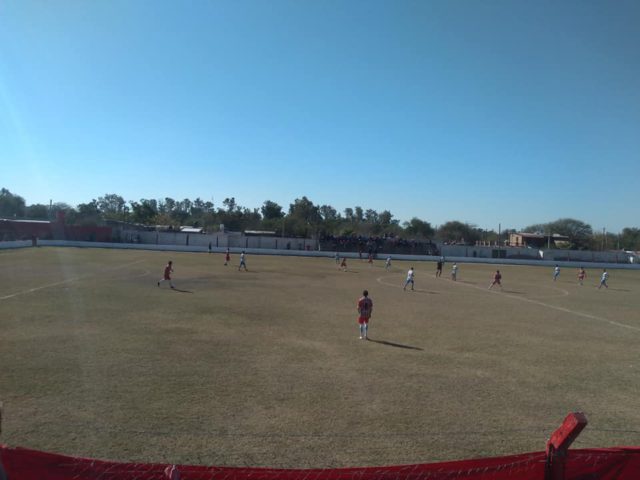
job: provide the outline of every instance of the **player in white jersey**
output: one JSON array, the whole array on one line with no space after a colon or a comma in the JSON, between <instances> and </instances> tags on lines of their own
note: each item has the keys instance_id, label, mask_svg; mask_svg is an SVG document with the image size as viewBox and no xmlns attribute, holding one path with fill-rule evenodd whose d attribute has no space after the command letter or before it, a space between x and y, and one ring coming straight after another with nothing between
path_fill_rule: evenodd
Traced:
<instances>
[{"instance_id":1,"label":"player in white jersey","mask_svg":"<svg viewBox=\"0 0 640 480\"><path fill-rule=\"evenodd\" d=\"M600 290L603 285L606 288L608 288L607 282L609 274L608 273L605 268L604 270L603 268L603 274L602 272L600 283L598 287Z\"/></svg>"},{"instance_id":2,"label":"player in white jersey","mask_svg":"<svg viewBox=\"0 0 640 480\"><path fill-rule=\"evenodd\" d=\"M402 290L406 290L406 288L410 283L411 285L411 290L414 290L414 277L415 273L413 267L411 267L407 273L407 277L405 283Z\"/></svg>"},{"instance_id":3,"label":"player in white jersey","mask_svg":"<svg viewBox=\"0 0 640 480\"><path fill-rule=\"evenodd\" d=\"M454 262L452 266L451 277L451 278L453 281L457 281L457 272L458 268L457 263Z\"/></svg>"},{"instance_id":4,"label":"player in white jersey","mask_svg":"<svg viewBox=\"0 0 640 480\"><path fill-rule=\"evenodd\" d=\"M242 251L240 257L240 263L238 269L239 272L243 267L246 272L247 270L247 268L245 258L245 253L246 252Z\"/></svg>"},{"instance_id":5,"label":"player in white jersey","mask_svg":"<svg viewBox=\"0 0 640 480\"><path fill-rule=\"evenodd\" d=\"M560 268L556 263L553 273L553 281L555 282L559 276L560 274Z\"/></svg>"},{"instance_id":6,"label":"player in white jersey","mask_svg":"<svg viewBox=\"0 0 640 480\"><path fill-rule=\"evenodd\" d=\"M385 265L385 270L389 270L391 267L391 256L389 256L386 258Z\"/></svg>"}]
</instances>

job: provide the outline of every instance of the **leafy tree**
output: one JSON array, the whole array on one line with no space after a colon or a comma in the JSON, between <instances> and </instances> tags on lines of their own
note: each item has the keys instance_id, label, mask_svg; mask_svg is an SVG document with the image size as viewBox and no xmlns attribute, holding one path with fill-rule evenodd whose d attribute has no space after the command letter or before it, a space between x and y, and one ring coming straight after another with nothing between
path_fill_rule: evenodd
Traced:
<instances>
[{"instance_id":1,"label":"leafy tree","mask_svg":"<svg viewBox=\"0 0 640 480\"><path fill-rule=\"evenodd\" d=\"M105 194L105 196L98 198L97 203L98 208L104 218L122 220L124 215L124 208L126 204L125 200L120 196L116 194Z\"/></svg>"},{"instance_id":2,"label":"leafy tree","mask_svg":"<svg viewBox=\"0 0 640 480\"><path fill-rule=\"evenodd\" d=\"M166 197L163 201L158 202L158 212L161 214L168 214L170 215L174 210L176 206L176 201L170 197Z\"/></svg>"},{"instance_id":3,"label":"leafy tree","mask_svg":"<svg viewBox=\"0 0 640 480\"><path fill-rule=\"evenodd\" d=\"M533 224L522 229L522 232L536 234L534 233L545 234L548 230L548 224Z\"/></svg>"},{"instance_id":4,"label":"leafy tree","mask_svg":"<svg viewBox=\"0 0 640 480\"><path fill-rule=\"evenodd\" d=\"M393 217L393 216L390 211L386 210L385 210L378 215L378 220L380 224L384 226L389 225L390 225L394 222ZM395 221L396 225L399 221Z\"/></svg>"},{"instance_id":5,"label":"leafy tree","mask_svg":"<svg viewBox=\"0 0 640 480\"><path fill-rule=\"evenodd\" d=\"M335 209L329 205L321 205L318 210L323 221L326 222L334 221L339 219L339 215Z\"/></svg>"},{"instance_id":6,"label":"leafy tree","mask_svg":"<svg viewBox=\"0 0 640 480\"><path fill-rule=\"evenodd\" d=\"M569 248L578 249L583 249L590 248L593 243L593 234L592 227L588 224L579 220L568 218L564 218L544 224L537 224L526 227L523 231L530 233L540 233L546 235L553 236L554 234L568 237L569 241Z\"/></svg>"},{"instance_id":7,"label":"leafy tree","mask_svg":"<svg viewBox=\"0 0 640 480\"><path fill-rule=\"evenodd\" d=\"M227 212L231 212L236 211L238 207L235 200L235 196L230 198L225 198L223 201L223 205L227 208Z\"/></svg>"},{"instance_id":8,"label":"leafy tree","mask_svg":"<svg viewBox=\"0 0 640 480\"><path fill-rule=\"evenodd\" d=\"M481 238L481 230L479 231L475 226L457 221L450 221L442 225L438 230L438 237L444 241L461 243L472 244Z\"/></svg>"},{"instance_id":9,"label":"leafy tree","mask_svg":"<svg viewBox=\"0 0 640 480\"><path fill-rule=\"evenodd\" d=\"M2 188L0 191L0 217L11 218L19 218L24 217L26 204L24 199L21 196L12 194L8 189Z\"/></svg>"},{"instance_id":10,"label":"leafy tree","mask_svg":"<svg viewBox=\"0 0 640 480\"><path fill-rule=\"evenodd\" d=\"M417 237L430 238L434 234L434 230L429 223L420 219L414 216L409 222L405 222L404 225L406 234L413 237Z\"/></svg>"},{"instance_id":11,"label":"leafy tree","mask_svg":"<svg viewBox=\"0 0 640 480\"><path fill-rule=\"evenodd\" d=\"M340 224L344 222L337 210L331 206L326 204L318 207L318 212L321 218L318 229L319 233L326 235L334 234L338 232Z\"/></svg>"},{"instance_id":12,"label":"leafy tree","mask_svg":"<svg viewBox=\"0 0 640 480\"><path fill-rule=\"evenodd\" d=\"M364 218L367 223L374 224L378 224L379 222L379 216L377 212L375 210L371 209L367 209L364 213Z\"/></svg>"},{"instance_id":13,"label":"leafy tree","mask_svg":"<svg viewBox=\"0 0 640 480\"><path fill-rule=\"evenodd\" d=\"M356 206L354 210L355 214L355 220L356 222L361 223L364 221L364 213L362 207L358 206Z\"/></svg>"},{"instance_id":14,"label":"leafy tree","mask_svg":"<svg viewBox=\"0 0 640 480\"><path fill-rule=\"evenodd\" d=\"M625 250L640 251L640 228L627 228L629 227L623 229L620 235L620 244L621 248Z\"/></svg>"},{"instance_id":15,"label":"leafy tree","mask_svg":"<svg viewBox=\"0 0 640 480\"><path fill-rule=\"evenodd\" d=\"M589 247L593 231L590 225L582 221L570 218L562 218L548 224L545 233L553 235L554 233L569 237L570 247L576 249L585 249Z\"/></svg>"},{"instance_id":16,"label":"leafy tree","mask_svg":"<svg viewBox=\"0 0 640 480\"><path fill-rule=\"evenodd\" d=\"M354 210L351 208L345 208L344 213L345 220L351 223L355 221L355 219Z\"/></svg>"},{"instance_id":17,"label":"leafy tree","mask_svg":"<svg viewBox=\"0 0 640 480\"><path fill-rule=\"evenodd\" d=\"M154 200L142 199L138 202L132 201L130 202L132 215L131 216L133 221L138 223L147 224L152 224L155 218L158 214L157 206L157 202Z\"/></svg>"},{"instance_id":18,"label":"leafy tree","mask_svg":"<svg viewBox=\"0 0 640 480\"><path fill-rule=\"evenodd\" d=\"M25 207L25 215L27 218L39 220L45 220L49 219L49 206L42 204L33 204Z\"/></svg>"},{"instance_id":19,"label":"leafy tree","mask_svg":"<svg viewBox=\"0 0 640 480\"><path fill-rule=\"evenodd\" d=\"M287 218L287 225L295 235L302 236L308 236L309 234L317 232L322 219L319 212L319 208L313 204L314 203L305 196L300 199L295 199L293 204L290 204L289 211Z\"/></svg>"},{"instance_id":20,"label":"leafy tree","mask_svg":"<svg viewBox=\"0 0 640 480\"><path fill-rule=\"evenodd\" d=\"M269 200L266 200L261 208L261 212L262 216L265 220L274 220L281 219L285 215L283 211L281 206L274 202Z\"/></svg>"},{"instance_id":21,"label":"leafy tree","mask_svg":"<svg viewBox=\"0 0 640 480\"><path fill-rule=\"evenodd\" d=\"M84 225L97 225L102 219L101 211L100 210L98 201L94 199L90 203L80 204L77 207L77 212L75 222L76 223Z\"/></svg>"}]
</instances>

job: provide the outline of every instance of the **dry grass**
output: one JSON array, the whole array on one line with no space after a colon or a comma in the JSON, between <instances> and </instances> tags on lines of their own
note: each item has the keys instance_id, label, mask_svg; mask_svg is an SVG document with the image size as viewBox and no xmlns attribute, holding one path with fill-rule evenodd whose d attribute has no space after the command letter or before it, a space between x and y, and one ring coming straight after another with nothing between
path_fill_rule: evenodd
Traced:
<instances>
[{"instance_id":1,"label":"dry grass","mask_svg":"<svg viewBox=\"0 0 640 480\"><path fill-rule=\"evenodd\" d=\"M557 283L551 281L551 268L502 266L504 291L487 291L494 266L461 264L458 283L448 280L449 263L442 279L434 278L435 264L416 262L416 292L403 292L401 286L409 263L395 262L392 272L385 271L381 260L372 267L363 262L349 261L350 272L340 272L332 259L247 256L248 272L237 272L237 266L224 267L222 255L41 248L0 252L0 398L5 408L2 440L9 445L118 460L284 467L325 467L414 463L543 450L546 438L570 410L585 410L591 423L574 446L640 445L640 412L636 407L640 367L637 350L640 334L640 271L611 271L609 290L596 290L598 271L589 269L586 285L578 286L574 270L564 269ZM359 341L354 302L365 287L375 302L369 342ZM168 258L174 260L176 292L155 285Z\"/></svg>"}]
</instances>

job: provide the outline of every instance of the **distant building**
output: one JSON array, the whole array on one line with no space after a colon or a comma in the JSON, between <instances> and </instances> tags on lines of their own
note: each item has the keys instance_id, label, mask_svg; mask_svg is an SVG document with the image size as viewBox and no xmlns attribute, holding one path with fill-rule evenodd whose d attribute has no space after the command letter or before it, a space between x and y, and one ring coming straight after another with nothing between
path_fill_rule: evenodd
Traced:
<instances>
[{"instance_id":1,"label":"distant building","mask_svg":"<svg viewBox=\"0 0 640 480\"><path fill-rule=\"evenodd\" d=\"M65 217L63 212L57 212L55 221L24 220L8 219L0 219L0 241L25 240L46 239L111 242L112 240L112 228L104 226L65 225Z\"/></svg>"},{"instance_id":2,"label":"distant building","mask_svg":"<svg viewBox=\"0 0 640 480\"><path fill-rule=\"evenodd\" d=\"M511 233L509 236L509 246L515 247L544 248L548 247L553 248L563 247L569 243L569 237L557 234L547 235L536 233L525 233L521 232L519 233Z\"/></svg>"}]
</instances>

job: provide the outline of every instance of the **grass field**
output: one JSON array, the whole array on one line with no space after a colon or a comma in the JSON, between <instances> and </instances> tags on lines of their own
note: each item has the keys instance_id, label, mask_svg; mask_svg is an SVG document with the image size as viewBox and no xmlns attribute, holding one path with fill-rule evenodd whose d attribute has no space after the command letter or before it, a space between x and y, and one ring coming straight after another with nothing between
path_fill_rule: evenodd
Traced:
<instances>
[{"instance_id":1,"label":"grass field","mask_svg":"<svg viewBox=\"0 0 640 480\"><path fill-rule=\"evenodd\" d=\"M575 269L565 269L554 283L551 268L502 266L504 291L487 291L494 266L461 264L457 282L449 281L450 263L439 280L434 277L435 263L416 262L416 292L401 290L409 262L394 262L392 271L385 271L382 260L372 265L350 259L348 272L340 272L332 259L247 256L248 273L237 271L237 254L226 268L220 254L61 248L31 248L0 253L0 399L4 404L2 443L75 455L125 461L219 464L232 466L325 467L402 464L543 451L546 439L569 411L583 410L591 422L573 447L640 445L640 412L637 393L640 382L640 271L610 270L609 290L597 290L599 270L588 270L584 287L577 284ZM365 287L375 303L369 341L359 341L355 302ZM174 261L176 291L156 284L169 257Z\"/></svg>"}]
</instances>

